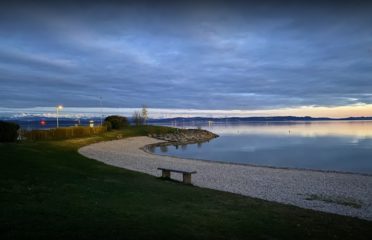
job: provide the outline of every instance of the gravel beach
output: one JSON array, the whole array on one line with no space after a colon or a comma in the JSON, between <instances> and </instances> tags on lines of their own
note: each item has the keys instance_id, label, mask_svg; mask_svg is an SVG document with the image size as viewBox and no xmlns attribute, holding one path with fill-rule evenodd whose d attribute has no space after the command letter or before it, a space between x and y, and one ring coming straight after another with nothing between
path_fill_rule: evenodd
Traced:
<instances>
[{"instance_id":1,"label":"gravel beach","mask_svg":"<svg viewBox=\"0 0 372 240\"><path fill-rule=\"evenodd\" d=\"M159 177L162 173L156 168L160 167L184 170L193 170L198 172L192 176L192 183L197 186L225 191L282 203L294 205L304 208L350 216L372 220L372 176L355 174L275 168L252 166L185 159L156 155L146 152L142 148L146 145L158 143L163 141L148 137L135 137L125 139L98 143L79 148L79 153L85 156L111 165L145 173ZM172 173L172 178L181 180L182 176L176 173Z\"/></svg>"}]
</instances>

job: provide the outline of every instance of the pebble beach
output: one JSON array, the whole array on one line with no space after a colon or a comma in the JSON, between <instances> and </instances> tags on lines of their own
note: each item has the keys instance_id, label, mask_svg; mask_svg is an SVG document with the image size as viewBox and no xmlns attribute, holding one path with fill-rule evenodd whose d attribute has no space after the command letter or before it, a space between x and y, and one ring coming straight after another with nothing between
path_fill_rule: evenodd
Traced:
<instances>
[{"instance_id":1,"label":"pebble beach","mask_svg":"<svg viewBox=\"0 0 372 240\"><path fill-rule=\"evenodd\" d=\"M114 166L145 173L159 177L161 173L158 167L182 170L197 171L192 177L192 183L196 186L224 191L300 207L320 211L355 217L372 221L372 176L368 175L293 169L288 169L232 164L209 161L185 159L167 156L155 155L144 150L146 145L161 143L165 141L148 137L133 137L124 139L97 143L80 148L79 153L85 156ZM182 174L172 173L172 179L182 180Z\"/></svg>"}]
</instances>

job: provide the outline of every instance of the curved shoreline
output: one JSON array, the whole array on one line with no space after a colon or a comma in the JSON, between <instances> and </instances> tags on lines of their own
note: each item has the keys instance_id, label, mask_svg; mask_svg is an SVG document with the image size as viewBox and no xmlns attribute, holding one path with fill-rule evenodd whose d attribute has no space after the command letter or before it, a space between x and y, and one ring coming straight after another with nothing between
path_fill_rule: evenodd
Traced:
<instances>
[{"instance_id":1,"label":"curved shoreline","mask_svg":"<svg viewBox=\"0 0 372 240\"><path fill-rule=\"evenodd\" d=\"M219 190L297 206L310 209L372 220L372 176L347 173L278 168L225 163L206 160L193 160L153 154L143 150L146 145L163 143L163 141L147 137L135 137L124 139L98 143L79 148L79 153L87 157L115 166L156 176L161 176L156 167L168 167L187 170L195 170L199 172L193 176L193 183L197 186ZM172 178L180 180L182 175L172 174Z\"/></svg>"},{"instance_id":2,"label":"curved shoreline","mask_svg":"<svg viewBox=\"0 0 372 240\"><path fill-rule=\"evenodd\" d=\"M151 154L157 156L165 156L180 159L185 159L193 161L202 161L221 164L238 165L242 166L257 167L288 170L308 171L315 172L331 173L344 174L348 174L365 176L372 177L372 174L367 173L355 172L340 171L334 170L328 170L301 168L293 167L295 168L287 167L281 167L266 165L261 165L248 163L244 163L230 162L214 160L194 158L180 157L175 155L163 154L165 155L158 154L151 152L148 148L152 146L157 147L164 145L167 146L172 145L178 145L176 144L177 143L164 141L162 142L153 144L149 144L142 147L140 149L149 154ZM188 144L196 144L199 142L191 142L189 143L185 143ZM179 145L183 145L184 143L180 144L177 144Z\"/></svg>"}]
</instances>

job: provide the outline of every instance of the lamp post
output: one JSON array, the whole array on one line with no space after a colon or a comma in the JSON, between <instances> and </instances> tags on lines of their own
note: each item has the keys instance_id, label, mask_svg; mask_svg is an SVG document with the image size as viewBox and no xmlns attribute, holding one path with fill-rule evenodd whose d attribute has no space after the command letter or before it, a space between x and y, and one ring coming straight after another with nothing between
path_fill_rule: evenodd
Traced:
<instances>
[{"instance_id":1,"label":"lamp post","mask_svg":"<svg viewBox=\"0 0 372 240\"><path fill-rule=\"evenodd\" d=\"M57 128L59 128L59 111L63 109L63 106L62 105L58 105L56 108L57 117L56 118Z\"/></svg>"}]
</instances>

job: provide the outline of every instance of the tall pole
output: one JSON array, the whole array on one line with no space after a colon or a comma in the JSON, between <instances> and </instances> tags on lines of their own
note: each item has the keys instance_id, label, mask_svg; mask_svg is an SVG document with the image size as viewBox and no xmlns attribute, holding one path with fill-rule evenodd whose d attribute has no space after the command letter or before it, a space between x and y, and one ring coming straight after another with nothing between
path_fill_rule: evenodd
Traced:
<instances>
[{"instance_id":1,"label":"tall pole","mask_svg":"<svg viewBox=\"0 0 372 240\"><path fill-rule=\"evenodd\" d=\"M56 111L57 115L56 119L57 123L57 128L59 128L59 111L63 109L63 106L62 105L58 105L57 107L56 105Z\"/></svg>"}]
</instances>

